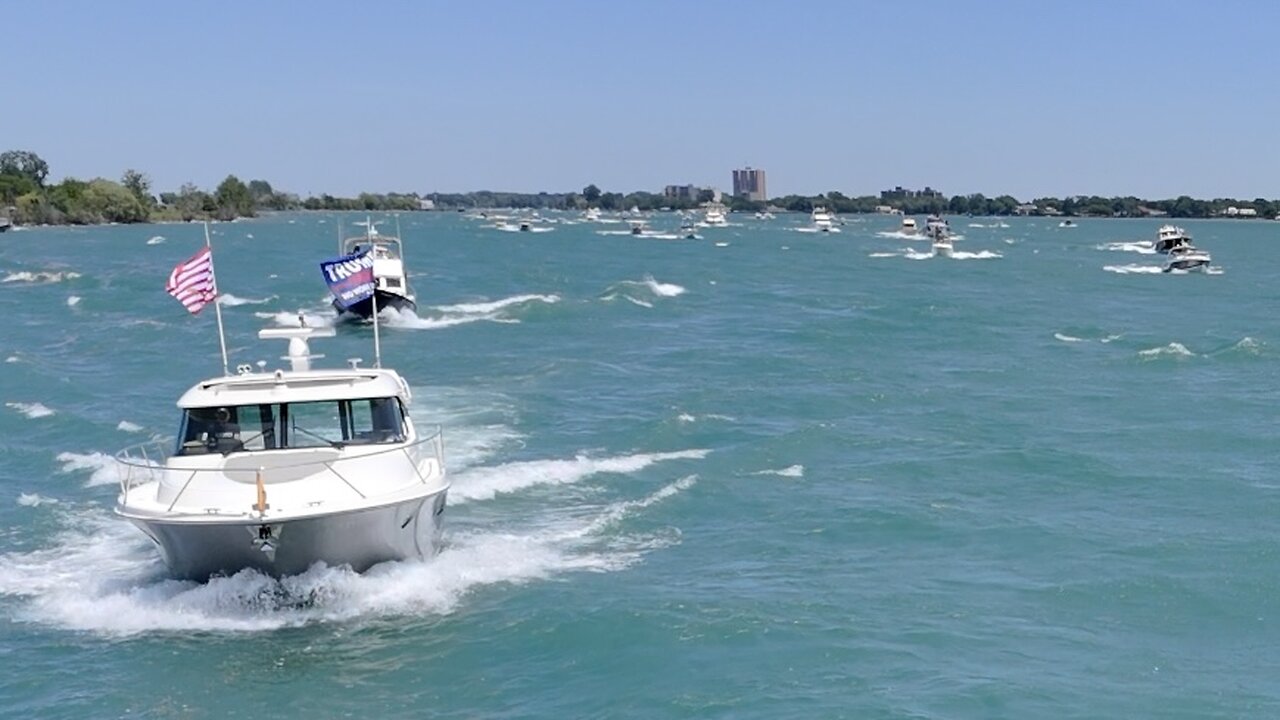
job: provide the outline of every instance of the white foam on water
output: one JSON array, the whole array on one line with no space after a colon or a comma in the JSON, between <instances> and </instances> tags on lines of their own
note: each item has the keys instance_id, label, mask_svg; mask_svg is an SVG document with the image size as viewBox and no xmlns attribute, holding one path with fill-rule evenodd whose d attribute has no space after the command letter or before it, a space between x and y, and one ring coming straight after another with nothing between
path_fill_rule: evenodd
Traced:
<instances>
[{"instance_id":1,"label":"white foam on water","mask_svg":"<svg viewBox=\"0 0 1280 720\"><path fill-rule=\"evenodd\" d=\"M0 279L0 283L15 283L19 282L44 284L61 282L65 280L71 280L81 277L81 274L73 271L55 272L38 271L38 272L21 271L9 274Z\"/></svg>"},{"instance_id":2,"label":"white foam on water","mask_svg":"<svg viewBox=\"0 0 1280 720\"><path fill-rule=\"evenodd\" d=\"M1183 357L1192 357L1196 355L1180 343L1172 342L1167 345L1160 347L1143 350L1139 351L1139 356L1149 359L1153 359L1164 356Z\"/></svg>"},{"instance_id":3,"label":"white foam on water","mask_svg":"<svg viewBox=\"0 0 1280 720\"><path fill-rule=\"evenodd\" d=\"M724 241L714 242L714 247L720 248L729 247L731 243Z\"/></svg>"},{"instance_id":4,"label":"white foam on water","mask_svg":"<svg viewBox=\"0 0 1280 720\"><path fill-rule=\"evenodd\" d=\"M400 310L390 307L379 311L380 322L387 327L402 329L413 329L424 330L445 328L474 322L487 321L519 323L519 319L502 319L494 315L469 315L435 318L421 318L412 310Z\"/></svg>"},{"instance_id":5,"label":"white foam on water","mask_svg":"<svg viewBox=\"0 0 1280 720\"><path fill-rule=\"evenodd\" d=\"M54 415L55 411L38 402L31 403L15 402L5 402L6 406L22 414L30 419L38 419Z\"/></svg>"},{"instance_id":6,"label":"white foam on water","mask_svg":"<svg viewBox=\"0 0 1280 720\"><path fill-rule=\"evenodd\" d=\"M877 236L888 238L928 242L928 238L920 233L912 234L899 231L881 231L876 233Z\"/></svg>"},{"instance_id":7,"label":"white foam on water","mask_svg":"<svg viewBox=\"0 0 1280 720\"><path fill-rule=\"evenodd\" d=\"M665 453L646 453L598 459L580 455L571 460L543 460L514 462L496 466L472 468L456 475L449 496L451 502L457 503L491 499L501 494L507 494L538 486L571 484L600 473L626 474L635 472L659 462L678 459L700 459L706 457L708 450L696 449Z\"/></svg>"},{"instance_id":8,"label":"white foam on water","mask_svg":"<svg viewBox=\"0 0 1280 720\"><path fill-rule=\"evenodd\" d=\"M690 423L698 421L715 420L733 422L737 420L734 417L721 414L711 413L705 414L700 417L686 412L681 412L676 419L683 423Z\"/></svg>"},{"instance_id":9,"label":"white foam on water","mask_svg":"<svg viewBox=\"0 0 1280 720\"><path fill-rule=\"evenodd\" d=\"M935 257L935 253L931 252L921 252L910 249L908 249L902 256L908 259L915 260L923 260L930 259Z\"/></svg>"},{"instance_id":10,"label":"white foam on water","mask_svg":"<svg viewBox=\"0 0 1280 720\"><path fill-rule=\"evenodd\" d=\"M869 257L874 258L889 258L900 257L900 253L894 252L874 252L869 254Z\"/></svg>"},{"instance_id":11,"label":"white foam on water","mask_svg":"<svg viewBox=\"0 0 1280 720\"><path fill-rule=\"evenodd\" d=\"M953 251L950 257L957 260L973 260L998 259L1003 257L1000 253L984 250L975 252L961 251Z\"/></svg>"},{"instance_id":12,"label":"white foam on water","mask_svg":"<svg viewBox=\"0 0 1280 720\"><path fill-rule=\"evenodd\" d=\"M1099 250L1126 252L1133 252L1143 254L1156 254L1156 250L1151 242L1139 241L1137 242L1113 242L1105 243L1095 246Z\"/></svg>"},{"instance_id":13,"label":"white foam on water","mask_svg":"<svg viewBox=\"0 0 1280 720\"><path fill-rule=\"evenodd\" d=\"M164 236L156 235L147 240L146 245L156 245L164 243L166 239Z\"/></svg>"},{"instance_id":14,"label":"white foam on water","mask_svg":"<svg viewBox=\"0 0 1280 720\"><path fill-rule=\"evenodd\" d=\"M759 471L751 474L756 475L772 475L781 477L796 478L803 477L804 473L804 466L800 464L796 464L782 469L774 469Z\"/></svg>"},{"instance_id":15,"label":"white foam on water","mask_svg":"<svg viewBox=\"0 0 1280 720\"><path fill-rule=\"evenodd\" d=\"M68 307L76 307L80 303L82 298L80 296L72 295L67 298L66 303Z\"/></svg>"},{"instance_id":16,"label":"white foam on water","mask_svg":"<svg viewBox=\"0 0 1280 720\"><path fill-rule=\"evenodd\" d=\"M278 298L274 295L263 298L242 298L230 293L222 293L217 297L217 302L224 307L236 307L246 305L259 305L268 303Z\"/></svg>"},{"instance_id":17,"label":"white foam on water","mask_svg":"<svg viewBox=\"0 0 1280 720\"><path fill-rule=\"evenodd\" d=\"M117 426L117 430L124 432L128 432L133 433L140 432L144 429L141 426L131 422L122 420Z\"/></svg>"},{"instance_id":18,"label":"white foam on water","mask_svg":"<svg viewBox=\"0 0 1280 720\"><path fill-rule=\"evenodd\" d=\"M484 302L462 303L449 305L433 306L435 310L446 313L463 314L492 314L514 305L520 305L535 302L554 304L560 302L561 298L554 294L522 294L494 301Z\"/></svg>"},{"instance_id":19,"label":"white foam on water","mask_svg":"<svg viewBox=\"0 0 1280 720\"><path fill-rule=\"evenodd\" d=\"M63 529L46 548L0 555L0 595L19 599L14 614L16 620L111 636L127 636L155 632L261 632L322 622L337 622L391 616L448 615L475 590L496 585L519 585L572 572L609 572L627 569L649 552L678 542L679 532L637 536L610 533L620 522L691 487L697 478L690 476L669 484L645 497L582 510L567 519L561 512L538 518L532 527L450 533L447 546L432 560L385 563L359 575L347 569L316 565L303 574L277 580L249 570L201 584L164 579L158 554L136 529L99 511L67 511Z\"/></svg>"},{"instance_id":20,"label":"white foam on water","mask_svg":"<svg viewBox=\"0 0 1280 720\"><path fill-rule=\"evenodd\" d=\"M1054 338L1064 342L1073 343L1085 342L1085 339L1056 332L1053 335Z\"/></svg>"},{"instance_id":21,"label":"white foam on water","mask_svg":"<svg viewBox=\"0 0 1280 720\"><path fill-rule=\"evenodd\" d=\"M18 505L28 507L36 507L43 504L55 504L58 502L56 499L42 496L37 493L21 493L16 500Z\"/></svg>"},{"instance_id":22,"label":"white foam on water","mask_svg":"<svg viewBox=\"0 0 1280 720\"><path fill-rule=\"evenodd\" d=\"M22 361L19 357L15 355L11 355L6 358L5 363L16 363Z\"/></svg>"},{"instance_id":23,"label":"white foam on water","mask_svg":"<svg viewBox=\"0 0 1280 720\"><path fill-rule=\"evenodd\" d=\"M1261 351L1263 343L1251 337L1247 336L1236 343L1233 347L1233 349L1244 351L1253 354L1257 354Z\"/></svg>"},{"instance_id":24,"label":"white foam on water","mask_svg":"<svg viewBox=\"0 0 1280 720\"><path fill-rule=\"evenodd\" d=\"M650 308L654 307L652 303L644 300L633 297L630 294L613 292L605 295L601 298L603 301L610 302L620 298L620 297L635 305L646 308Z\"/></svg>"},{"instance_id":25,"label":"white foam on water","mask_svg":"<svg viewBox=\"0 0 1280 720\"><path fill-rule=\"evenodd\" d=\"M1163 273L1163 268L1159 266L1139 265L1132 264L1128 265L1112 265L1104 266L1104 271L1122 274L1159 274Z\"/></svg>"},{"instance_id":26,"label":"white foam on water","mask_svg":"<svg viewBox=\"0 0 1280 720\"><path fill-rule=\"evenodd\" d=\"M666 283L662 283L658 281L652 276L646 275L642 283L650 289L656 295L660 297L676 297L686 292L686 288L676 284Z\"/></svg>"},{"instance_id":27,"label":"white foam on water","mask_svg":"<svg viewBox=\"0 0 1280 720\"><path fill-rule=\"evenodd\" d=\"M1109 343L1122 338L1124 336L1117 334L1112 334L1100 339L1100 343Z\"/></svg>"},{"instance_id":28,"label":"white foam on water","mask_svg":"<svg viewBox=\"0 0 1280 720\"><path fill-rule=\"evenodd\" d=\"M90 473L84 486L89 487L119 483L120 479L117 463L112 456L99 452L93 452L86 454L67 452L63 452L56 455L56 460L62 464L60 472L69 474Z\"/></svg>"}]
</instances>

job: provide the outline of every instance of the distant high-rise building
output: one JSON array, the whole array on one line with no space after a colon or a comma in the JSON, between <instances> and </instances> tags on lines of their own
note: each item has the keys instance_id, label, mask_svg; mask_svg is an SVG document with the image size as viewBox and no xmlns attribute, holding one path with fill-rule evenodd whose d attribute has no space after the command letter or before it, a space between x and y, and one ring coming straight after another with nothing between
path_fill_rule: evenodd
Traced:
<instances>
[{"instance_id":1,"label":"distant high-rise building","mask_svg":"<svg viewBox=\"0 0 1280 720\"><path fill-rule=\"evenodd\" d=\"M738 197L744 197L753 201L767 201L767 197L765 171L761 169L748 168L732 171L733 187L733 196Z\"/></svg>"},{"instance_id":2,"label":"distant high-rise building","mask_svg":"<svg viewBox=\"0 0 1280 720\"><path fill-rule=\"evenodd\" d=\"M668 199L696 201L699 193L699 188L691 185L669 185L664 188L664 197Z\"/></svg>"}]
</instances>

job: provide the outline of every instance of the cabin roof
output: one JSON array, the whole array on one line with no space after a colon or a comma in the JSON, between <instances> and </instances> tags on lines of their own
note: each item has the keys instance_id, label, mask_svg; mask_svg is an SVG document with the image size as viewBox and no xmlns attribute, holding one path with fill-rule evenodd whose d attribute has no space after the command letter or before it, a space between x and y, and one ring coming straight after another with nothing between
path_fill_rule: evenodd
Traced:
<instances>
[{"instance_id":1,"label":"cabin roof","mask_svg":"<svg viewBox=\"0 0 1280 720\"><path fill-rule=\"evenodd\" d=\"M380 397L398 397L407 403L411 396L407 383L393 369L356 369L296 371L279 370L272 373L267 372L212 378L194 385L179 398L177 405L182 408L212 407L230 405L248 405L331 400L347 400Z\"/></svg>"}]
</instances>

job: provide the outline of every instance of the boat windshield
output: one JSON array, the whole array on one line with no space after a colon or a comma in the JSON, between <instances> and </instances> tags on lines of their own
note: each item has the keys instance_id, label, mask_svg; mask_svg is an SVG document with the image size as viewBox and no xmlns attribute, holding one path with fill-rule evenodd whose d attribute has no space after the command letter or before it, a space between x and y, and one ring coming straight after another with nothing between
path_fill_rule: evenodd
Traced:
<instances>
[{"instance_id":1,"label":"boat windshield","mask_svg":"<svg viewBox=\"0 0 1280 720\"><path fill-rule=\"evenodd\" d=\"M395 397L352 400L336 400L292 403L191 408L184 411L176 454L183 455L323 447L338 447L357 444L381 444L403 442L407 432L401 405Z\"/></svg>"}]
</instances>

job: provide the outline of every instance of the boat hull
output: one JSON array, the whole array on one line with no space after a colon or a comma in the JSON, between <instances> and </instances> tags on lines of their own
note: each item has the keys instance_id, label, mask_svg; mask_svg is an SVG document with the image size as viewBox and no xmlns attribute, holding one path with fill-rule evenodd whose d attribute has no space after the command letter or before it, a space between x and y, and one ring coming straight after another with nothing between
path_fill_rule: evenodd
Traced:
<instances>
[{"instance_id":1,"label":"boat hull","mask_svg":"<svg viewBox=\"0 0 1280 720\"><path fill-rule=\"evenodd\" d=\"M156 543L171 574L176 578L200 581L219 575L230 575L248 567L276 577L302 573L318 561L331 566L347 566L359 573L381 562L431 557L439 547L447 487L434 493L368 508L288 520L178 520L125 515L127 519Z\"/></svg>"},{"instance_id":2,"label":"boat hull","mask_svg":"<svg viewBox=\"0 0 1280 720\"><path fill-rule=\"evenodd\" d=\"M372 318L375 296L379 311L388 307L393 308L400 312L407 311L416 312L416 303L405 296L380 290L376 290L374 297L364 299L343 310L335 304L334 308L340 314L346 314L353 315L365 320L371 320Z\"/></svg>"}]
</instances>

